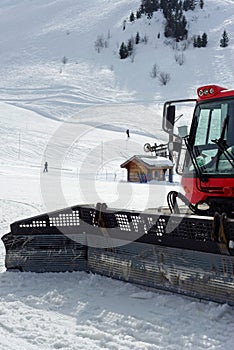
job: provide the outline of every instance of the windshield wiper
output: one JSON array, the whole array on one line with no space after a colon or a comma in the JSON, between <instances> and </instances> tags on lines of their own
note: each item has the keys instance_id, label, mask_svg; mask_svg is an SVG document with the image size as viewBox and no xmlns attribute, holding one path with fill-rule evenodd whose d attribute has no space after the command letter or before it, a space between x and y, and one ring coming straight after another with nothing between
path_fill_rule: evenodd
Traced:
<instances>
[{"instance_id":1,"label":"windshield wiper","mask_svg":"<svg viewBox=\"0 0 234 350\"><path fill-rule=\"evenodd\" d=\"M218 166L221 155L224 155L225 157L231 165L233 168L234 166L234 155L233 151L234 145L233 147L229 147L224 139L224 141L223 141L219 139L217 140L211 140L217 145L218 149L216 168L216 170L218 170Z\"/></svg>"},{"instance_id":2,"label":"windshield wiper","mask_svg":"<svg viewBox=\"0 0 234 350\"><path fill-rule=\"evenodd\" d=\"M186 137L185 139L184 137L185 144L189 153L196 175L196 178L198 178L202 181L205 182L207 181L207 177L203 174L202 170L203 166L199 166L198 163L197 158L194 152L194 150L191 146L189 142L188 137Z\"/></svg>"}]
</instances>

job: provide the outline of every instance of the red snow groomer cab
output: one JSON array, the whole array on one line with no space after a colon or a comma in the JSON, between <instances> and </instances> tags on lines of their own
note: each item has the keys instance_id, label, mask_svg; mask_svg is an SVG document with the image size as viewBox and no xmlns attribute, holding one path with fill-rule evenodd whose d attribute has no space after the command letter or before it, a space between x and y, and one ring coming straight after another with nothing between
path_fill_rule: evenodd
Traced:
<instances>
[{"instance_id":1,"label":"red snow groomer cab","mask_svg":"<svg viewBox=\"0 0 234 350\"><path fill-rule=\"evenodd\" d=\"M177 164L176 168L178 173L182 175L182 185L185 193L185 197L181 194L171 191L167 197L172 213L177 206L176 201L177 196L187 203L194 213L201 215L213 215L217 212L220 214L225 213L230 217L234 217L234 107L234 90L230 90L216 85L206 85L197 89L197 100L189 99L185 100L169 101L164 104L163 129L169 133L169 154L172 159L176 154ZM181 136L176 131L175 125L178 119L175 114L179 105L194 102L195 106L189 134ZM183 161L182 169L178 170L181 166L183 144L186 144L186 152Z\"/></svg>"}]
</instances>

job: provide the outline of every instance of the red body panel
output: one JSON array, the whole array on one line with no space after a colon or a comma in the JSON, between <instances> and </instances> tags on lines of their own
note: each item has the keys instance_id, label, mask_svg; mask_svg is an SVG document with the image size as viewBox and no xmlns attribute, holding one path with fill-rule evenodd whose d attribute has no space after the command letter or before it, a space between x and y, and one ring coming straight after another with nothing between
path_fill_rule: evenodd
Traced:
<instances>
[{"instance_id":1,"label":"red body panel","mask_svg":"<svg viewBox=\"0 0 234 350\"><path fill-rule=\"evenodd\" d=\"M205 85L207 86L203 86L197 89L198 101L205 100L207 100L217 98L217 99L234 96L234 90L229 90L223 87L221 87L217 85Z\"/></svg>"},{"instance_id":2,"label":"red body panel","mask_svg":"<svg viewBox=\"0 0 234 350\"><path fill-rule=\"evenodd\" d=\"M194 204L200 201L205 201L209 197L213 197L234 198L234 178L211 178L206 182L202 182L198 179L190 177L183 177L181 182L183 187L185 191L185 195L190 202ZM197 182L199 188L203 187L200 191L197 187L196 182Z\"/></svg>"}]
</instances>

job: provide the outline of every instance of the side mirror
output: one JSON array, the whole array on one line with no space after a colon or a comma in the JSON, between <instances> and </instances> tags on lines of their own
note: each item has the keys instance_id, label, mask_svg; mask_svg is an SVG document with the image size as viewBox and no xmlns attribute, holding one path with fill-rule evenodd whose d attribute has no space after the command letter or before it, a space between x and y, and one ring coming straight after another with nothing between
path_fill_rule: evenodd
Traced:
<instances>
[{"instance_id":1,"label":"side mirror","mask_svg":"<svg viewBox=\"0 0 234 350\"><path fill-rule=\"evenodd\" d=\"M175 105L169 105L166 110L166 126L167 130L173 130L173 129L175 122Z\"/></svg>"}]
</instances>

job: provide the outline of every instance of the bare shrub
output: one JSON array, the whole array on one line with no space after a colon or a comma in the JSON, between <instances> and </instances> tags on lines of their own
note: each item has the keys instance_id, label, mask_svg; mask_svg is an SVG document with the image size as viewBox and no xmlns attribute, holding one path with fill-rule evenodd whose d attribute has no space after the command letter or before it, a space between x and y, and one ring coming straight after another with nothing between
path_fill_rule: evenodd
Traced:
<instances>
[{"instance_id":1,"label":"bare shrub","mask_svg":"<svg viewBox=\"0 0 234 350\"><path fill-rule=\"evenodd\" d=\"M186 51L184 50L188 49L189 46L191 42L192 41L188 39L183 41L180 43L180 50L182 51Z\"/></svg>"},{"instance_id":2,"label":"bare shrub","mask_svg":"<svg viewBox=\"0 0 234 350\"><path fill-rule=\"evenodd\" d=\"M106 39L105 39L103 34L97 36L97 38L94 43L95 50L99 53L100 53L103 48L108 48L109 46L109 41L111 37L110 29L107 34L107 35Z\"/></svg>"},{"instance_id":3,"label":"bare shrub","mask_svg":"<svg viewBox=\"0 0 234 350\"><path fill-rule=\"evenodd\" d=\"M68 59L65 55L62 59L62 63L65 64L68 62Z\"/></svg>"},{"instance_id":4,"label":"bare shrub","mask_svg":"<svg viewBox=\"0 0 234 350\"><path fill-rule=\"evenodd\" d=\"M95 49L99 54L101 50L101 49L105 47L106 43L105 45L105 41L103 35L98 35L96 40L94 44Z\"/></svg>"},{"instance_id":5,"label":"bare shrub","mask_svg":"<svg viewBox=\"0 0 234 350\"><path fill-rule=\"evenodd\" d=\"M159 76L158 77L159 81L161 84L162 85L167 85L167 84L170 80L170 74L166 72L160 72Z\"/></svg>"},{"instance_id":6,"label":"bare shrub","mask_svg":"<svg viewBox=\"0 0 234 350\"><path fill-rule=\"evenodd\" d=\"M184 64L185 60L184 54L182 53L176 53L174 56L175 60L180 66Z\"/></svg>"},{"instance_id":7,"label":"bare shrub","mask_svg":"<svg viewBox=\"0 0 234 350\"><path fill-rule=\"evenodd\" d=\"M135 62L136 50L134 45L132 52L130 56L130 59L133 64L134 60Z\"/></svg>"},{"instance_id":8,"label":"bare shrub","mask_svg":"<svg viewBox=\"0 0 234 350\"><path fill-rule=\"evenodd\" d=\"M175 43L175 47L177 51L183 51L187 50L190 44L191 44L191 40L190 38L186 38L188 39L178 42Z\"/></svg>"},{"instance_id":9,"label":"bare shrub","mask_svg":"<svg viewBox=\"0 0 234 350\"><path fill-rule=\"evenodd\" d=\"M142 41L145 45L146 44L148 43L148 36L146 34L141 38L141 43Z\"/></svg>"},{"instance_id":10,"label":"bare shrub","mask_svg":"<svg viewBox=\"0 0 234 350\"><path fill-rule=\"evenodd\" d=\"M152 78L156 78L157 77L159 73L159 69L157 64L154 64L150 73L150 75Z\"/></svg>"},{"instance_id":11,"label":"bare shrub","mask_svg":"<svg viewBox=\"0 0 234 350\"><path fill-rule=\"evenodd\" d=\"M164 41L164 45L167 46L171 47L173 50L177 50L178 46L178 44L175 39L165 39Z\"/></svg>"},{"instance_id":12,"label":"bare shrub","mask_svg":"<svg viewBox=\"0 0 234 350\"><path fill-rule=\"evenodd\" d=\"M105 40L104 43L104 47L106 48L110 47L109 46L108 40Z\"/></svg>"}]
</instances>

